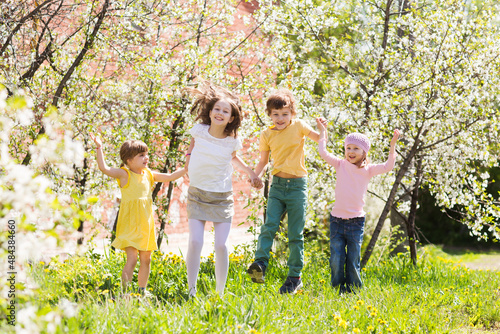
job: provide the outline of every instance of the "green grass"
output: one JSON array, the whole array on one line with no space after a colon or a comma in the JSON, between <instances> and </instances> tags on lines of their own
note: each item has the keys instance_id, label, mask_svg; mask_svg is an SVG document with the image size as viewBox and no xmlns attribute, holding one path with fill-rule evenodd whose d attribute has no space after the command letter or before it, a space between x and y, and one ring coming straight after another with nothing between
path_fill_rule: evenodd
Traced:
<instances>
[{"instance_id":1,"label":"green grass","mask_svg":"<svg viewBox=\"0 0 500 334\"><path fill-rule=\"evenodd\" d=\"M329 284L328 257L314 248L306 250L306 265L303 272L304 289L294 296L276 294L287 274L283 254L273 259L268 269L265 285L253 284L245 273L247 265L252 261L251 253L243 251L237 255L232 255L225 295L221 298L215 292L213 261L211 257L204 259L200 273L197 298L188 299L186 295L186 278L185 265L180 257L156 252L153 258L149 289L156 298L146 299L132 294L127 297L121 297L119 276L125 260L122 253L110 254L104 257L91 253L84 257L73 257L61 263L55 259L49 264L33 264L32 272L40 287L36 302L40 315L56 309L63 314L55 332L88 333L271 333L458 333L491 331L500 332L500 271L471 271L461 265L459 256L450 257L436 247L426 247L419 250L419 266L414 268L406 255L383 259L380 263L371 262L363 273L364 287L356 294L339 295ZM76 315L65 316L62 301L67 299L77 304Z\"/></svg>"}]
</instances>

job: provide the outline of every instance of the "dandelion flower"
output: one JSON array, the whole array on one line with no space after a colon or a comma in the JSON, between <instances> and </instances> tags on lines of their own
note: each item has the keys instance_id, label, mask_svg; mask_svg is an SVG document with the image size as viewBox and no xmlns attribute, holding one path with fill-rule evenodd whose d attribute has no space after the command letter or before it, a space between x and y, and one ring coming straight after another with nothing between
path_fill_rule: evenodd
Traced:
<instances>
[{"instance_id":1,"label":"dandelion flower","mask_svg":"<svg viewBox=\"0 0 500 334\"><path fill-rule=\"evenodd\" d=\"M360 333L360 329L358 328L354 328L353 331L353 333Z\"/></svg>"},{"instance_id":2,"label":"dandelion flower","mask_svg":"<svg viewBox=\"0 0 500 334\"><path fill-rule=\"evenodd\" d=\"M368 332L369 331L373 331L374 329L374 327L370 325L370 326L367 327Z\"/></svg>"},{"instance_id":3,"label":"dandelion flower","mask_svg":"<svg viewBox=\"0 0 500 334\"><path fill-rule=\"evenodd\" d=\"M416 314L417 313L417 309L415 308L411 310L412 315L413 314Z\"/></svg>"},{"instance_id":4,"label":"dandelion flower","mask_svg":"<svg viewBox=\"0 0 500 334\"><path fill-rule=\"evenodd\" d=\"M357 303L357 305L364 305L364 301L363 300L359 300L355 303Z\"/></svg>"}]
</instances>

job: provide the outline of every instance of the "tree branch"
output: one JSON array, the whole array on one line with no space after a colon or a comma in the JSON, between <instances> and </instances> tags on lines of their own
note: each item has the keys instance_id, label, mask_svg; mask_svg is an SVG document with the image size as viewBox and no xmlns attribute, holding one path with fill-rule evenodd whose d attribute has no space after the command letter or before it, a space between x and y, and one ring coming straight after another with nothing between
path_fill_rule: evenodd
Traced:
<instances>
[{"instance_id":1,"label":"tree branch","mask_svg":"<svg viewBox=\"0 0 500 334\"><path fill-rule=\"evenodd\" d=\"M83 48L75 59L73 63L70 67L61 81L57 89L52 102L53 106L57 106L59 100L62 94L63 89L65 88L68 81L71 77L77 67L79 66L87 52L92 48L94 41L99 30L105 17L106 17L106 13L110 3L110 0L105 0L103 7L101 11L97 16L98 20L96 23L92 32L87 38Z\"/></svg>"},{"instance_id":2,"label":"tree branch","mask_svg":"<svg viewBox=\"0 0 500 334\"><path fill-rule=\"evenodd\" d=\"M38 6L31 12L22 18L16 26L11 32L4 43L3 44L1 49L0 50L0 57L4 53L6 49L10 44L13 37L25 22L30 19L37 14L39 13L42 8L56 0L47 0Z\"/></svg>"}]
</instances>

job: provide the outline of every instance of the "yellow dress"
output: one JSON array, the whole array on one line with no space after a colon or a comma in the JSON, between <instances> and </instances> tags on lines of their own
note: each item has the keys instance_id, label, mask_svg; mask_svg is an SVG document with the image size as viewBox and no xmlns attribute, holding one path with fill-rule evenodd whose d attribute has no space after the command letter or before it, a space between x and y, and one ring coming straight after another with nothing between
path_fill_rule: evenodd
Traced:
<instances>
[{"instance_id":1,"label":"yellow dress","mask_svg":"<svg viewBox=\"0 0 500 334\"><path fill-rule=\"evenodd\" d=\"M151 251L157 249L152 201L152 194L154 179L152 172L146 167L141 174L137 174L124 167L120 167L128 172L128 181L126 185L120 188L122 197L119 212L116 231L116 237L111 246L124 250L127 247L132 247L138 250L145 251ZM121 187L119 179L117 180Z\"/></svg>"}]
</instances>

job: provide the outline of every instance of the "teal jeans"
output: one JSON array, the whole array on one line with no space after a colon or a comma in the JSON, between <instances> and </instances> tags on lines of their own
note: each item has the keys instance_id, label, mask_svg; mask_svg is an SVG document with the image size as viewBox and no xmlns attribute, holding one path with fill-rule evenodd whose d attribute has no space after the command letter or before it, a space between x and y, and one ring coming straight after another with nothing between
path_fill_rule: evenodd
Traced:
<instances>
[{"instance_id":1,"label":"teal jeans","mask_svg":"<svg viewBox=\"0 0 500 334\"><path fill-rule=\"evenodd\" d=\"M295 277L300 277L303 266L304 258L304 242L303 231L305 223L307 206L307 177L293 179L283 178L274 176L270 190L267 204L266 221L262 227L258 240L257 249L255 255L255 261L262 261L267 267L269 262L270 252L275 235L279 227L281 217L285 211L288 216L288 223L289 255L288 262L289 272L288 276Z\"/></svg>"}]
</instances>

